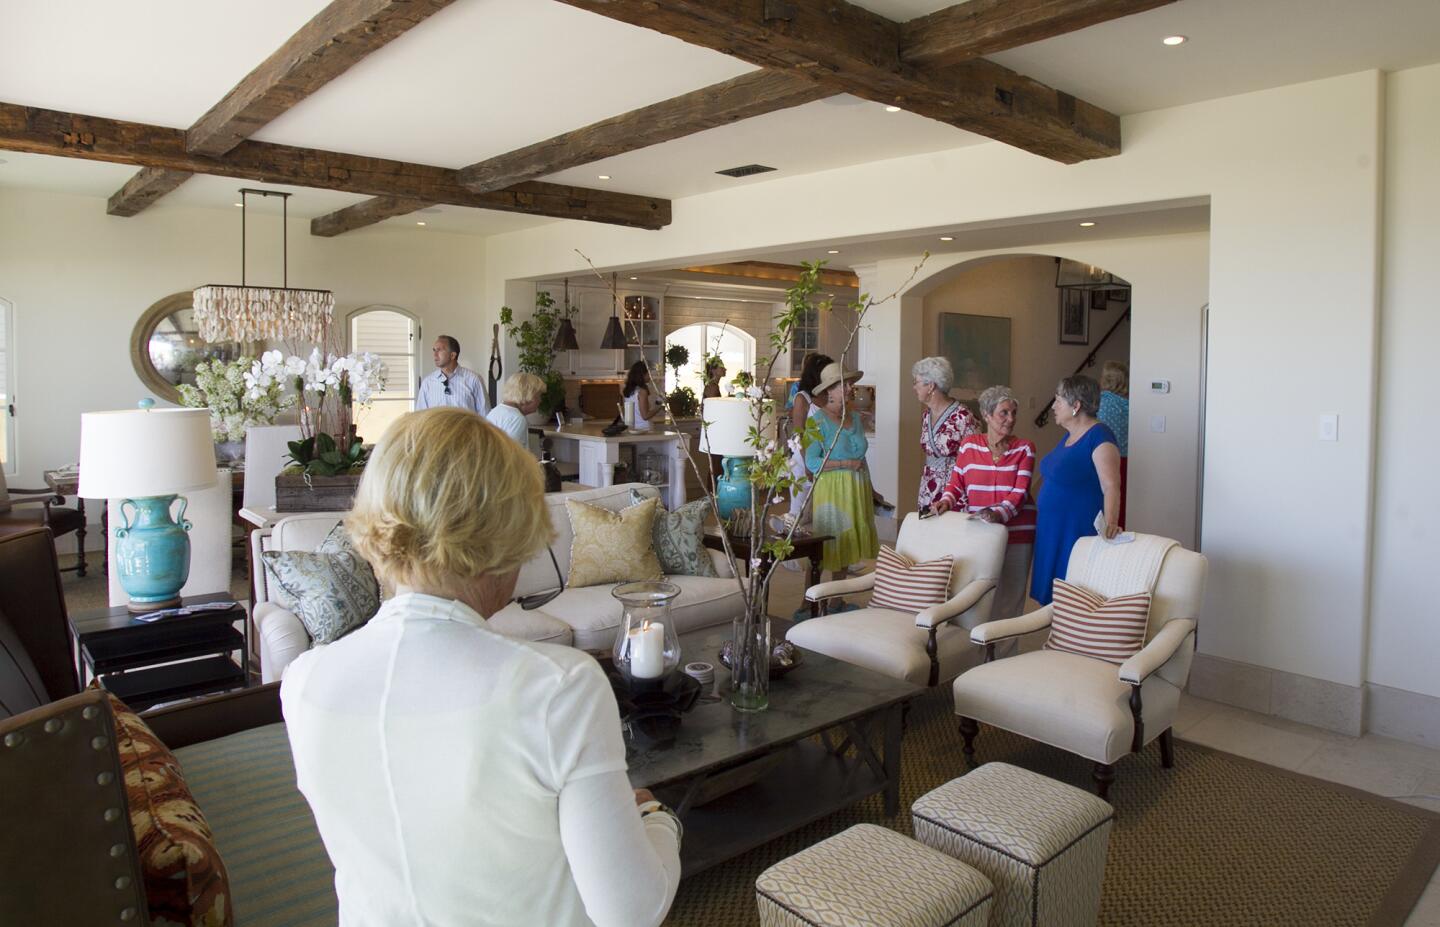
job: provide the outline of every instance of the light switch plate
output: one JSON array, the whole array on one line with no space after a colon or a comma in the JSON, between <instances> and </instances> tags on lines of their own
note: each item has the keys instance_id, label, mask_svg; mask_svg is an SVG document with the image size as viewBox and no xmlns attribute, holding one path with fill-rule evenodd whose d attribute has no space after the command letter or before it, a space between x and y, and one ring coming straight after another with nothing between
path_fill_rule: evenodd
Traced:
<instances>
[{"instance_id":1,"label":"light switch plate","mask_svg":"<svg viewBox=\"0 0 1440 927\"><path fill-rule=\"evenodd\" d=\"M1152 415L1150 421L1150 431L1157 433L1164 433L1166 430L1166 417L1163 415Z\"/></svg>"},{"instance_id":2,"label":"light switch plate","mask_svg":"<svg viewBox=\"0 0 1440 927\"><path fill-rule=\"evenodd\" d=\"M1334 442L1338 441L1338 414L1323 414L1319 417L1318 426L1318 437L1320 441Z\"/></svg>"}]
</instances>

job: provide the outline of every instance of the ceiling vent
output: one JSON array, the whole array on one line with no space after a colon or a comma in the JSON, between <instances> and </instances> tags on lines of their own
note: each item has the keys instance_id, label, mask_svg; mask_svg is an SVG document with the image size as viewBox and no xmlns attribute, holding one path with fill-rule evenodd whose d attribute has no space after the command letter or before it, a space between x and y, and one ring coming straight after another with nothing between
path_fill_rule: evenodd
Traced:
<instances>
[{"instance_id":1,"label":"ceiling vent","mask_svg":"<svg viewBox=\"0 0 1440 927\"><path fill-rule=\"evenodd\" d=\"M744 177L776 170L775 168L758 164L749 164L718 171L715 173L736 178Z\"/></svg>"}]
</instances>

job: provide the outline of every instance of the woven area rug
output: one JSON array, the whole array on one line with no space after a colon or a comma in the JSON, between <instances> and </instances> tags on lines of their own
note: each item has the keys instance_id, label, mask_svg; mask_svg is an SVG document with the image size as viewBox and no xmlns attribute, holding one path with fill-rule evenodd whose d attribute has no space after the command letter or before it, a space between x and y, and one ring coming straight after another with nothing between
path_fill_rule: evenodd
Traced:
<instances>
[{"instance_id":1,"label":"woven area rug","mask_svg":"<svg viewBox=\"0 0 1440 927\"><path fill-rule=\"evenodd\" d=\"M1160 768L1158 744L1122 760L1109 797L1118 812L1110 843L1100 918L1106 927L1227 927L1231 925L1401 925L1440 861L1440 814L1177 740L1175 768ZM963 773L962 746L946 689L916 701L905 738L900 814L886 819L879 795L683 882L666 924L699 927L758 924L752 884L767 866L855 823L872 822L910 835L908 808L919 795ZM975 744L980 762L1002 760L1088 789L1091 763L985 726Z\"/></svg>"}]
</instances>

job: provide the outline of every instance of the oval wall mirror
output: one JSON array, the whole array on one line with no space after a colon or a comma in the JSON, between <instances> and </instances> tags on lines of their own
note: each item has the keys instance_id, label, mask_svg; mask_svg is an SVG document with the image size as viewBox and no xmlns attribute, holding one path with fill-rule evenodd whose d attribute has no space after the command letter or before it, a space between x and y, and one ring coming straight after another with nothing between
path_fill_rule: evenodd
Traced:
<instances>
[{"instance_id":1,"label":"oval wall mirror","mask_svg":"<svg viewBox=\"0 0 1440 927\"><path fill-rule=\"evenodd\" d=\"M195 384L195 366L203 360L230 361L242 356L253 346L235 342L208 343L200 339L193 312L191 291L184 291L170 295L156 302L141 315L132 332L131 357L133 367L144 384L160 398L175 404L181 404L178 384Z\"/></svg>"}]
</instances>

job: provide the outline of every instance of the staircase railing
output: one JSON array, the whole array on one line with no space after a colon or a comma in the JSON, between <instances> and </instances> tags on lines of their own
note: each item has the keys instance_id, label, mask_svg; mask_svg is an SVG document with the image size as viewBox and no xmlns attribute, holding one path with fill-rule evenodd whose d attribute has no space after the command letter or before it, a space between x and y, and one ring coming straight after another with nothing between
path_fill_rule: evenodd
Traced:
<instances>
[{"instance_id":1,"label":"staircase railing","mask_svg":"<svg viewBox=\"0 0 1440 927\"><path fill-rule=\"evenodd\" d=\"M1105 334L1072 373L1072 377L1095 365L1097 355L1118 328L1130 318L1131 307L1127 307ZM1051 404L1047 404L1034 420L1035 427L1042 427L1046 425L1051 413Z\"/></svg>"}]
</instances>

